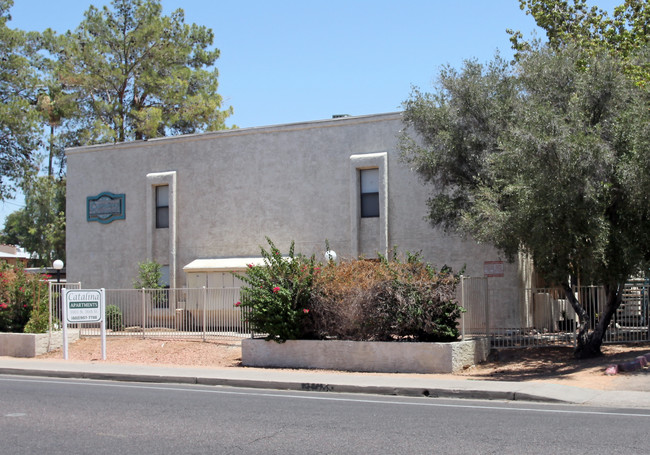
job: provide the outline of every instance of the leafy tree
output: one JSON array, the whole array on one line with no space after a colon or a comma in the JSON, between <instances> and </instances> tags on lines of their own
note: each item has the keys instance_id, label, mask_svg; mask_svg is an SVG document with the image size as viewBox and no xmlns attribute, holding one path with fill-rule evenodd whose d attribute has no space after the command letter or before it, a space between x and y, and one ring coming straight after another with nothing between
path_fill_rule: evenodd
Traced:
<instances>
[{"instance_id":1,"label":"leafy tree","mask_svg":"<svg viewBox=\"0 0 650 455\"><path fill-rule=\"evenodd\" d=\"M4 231L0 236L0 241L4 243L20 245L28 251L36 254L37 258L32 260L37 266L50 266L55 259L65 260L65 194L66 188L64 179L58 179L48 176L28 178L22 186L25 197L25 207L8 215L5 221Z\"/></svg>"},{"instance_id":2,"label":"leafy tree","mask_svg":"<svg viewBox=\"0 0 650 455\"><path fill-rule=\"evenodd\" d=\"M56 60L52 65L53 79L65 93L72 94L79 104L80 116L75 116L77 141L85 144L150 138L170 134L182 134L226 128L224 122L233 109L220 110L223 98L217 93L218 71L212 67L219 56L219 49L209 49L213 41L213 32L204 26L184 24L184 12L180 8L168 16L163 16L160 0L112 0L111 6L100 9L92 6L85 12L85 18L74 32L58 35L47 29L43 35L43 43ZM65 98L61 96L62 104L66 103ZM48 116L51 111L43 109Z\"/></svg>"},{"instance_id":3,"label":"leafy tree","mask_svg":"<svg viewBox=\"0 0 650 455\"><path fill-rule=\"evenodd\" d=\"M138 277L133 282L134 289L146 289L146 293L151 296L152 301L155 307L169 307L169 296L166 290L167 286L162 283L162 265L153 260L148 260L138 264L139 268L138 273Z\"/></svg>"},{"instance_id":4,"label":"leafy tree","mask_svg":"<svg viewBox=\"0 0 650 455\"><path fill-rule=\"evenodd\" d=\"M429 218L433 224L470 235L478 241L493 244L512 259L520 250L530 254L539 273L546 281L562 285L581 322L576 356L598 355L606 329L621 302L623 286L627 278L643 269L650 256L650 206L646 203L650 185L650 116L648 93L621 73L623 62L607 52L595 52L589 56L571 45L556 49L547 45L520 53L519 61L511 65L497 58L487 66L467 61L460 72L448 68L442 69L436 93L423 93L416 89L405 103L405 121L409 128L401 143L404 156L421 177L437 187L429 202ZM607 298L605 309L592 331L589 317L570 288L575 279L605 286ZM643 64L647 63L647 53L638 57Z\"/></svg>"},{"instance_id":5,"label":"leafy tree","mask_svg":"<svg viewBox=\"0 0 650 455\"><path fill-rule=\"evenodd\" d=\"M66 91L63 86L50 78L43 80L43 84L38 91L34 102L40 115L40 121L44 128L44 134L47 138L46 148L47 166L47 176L65 177L65 147L71 147L85 145L83 138L86 134L79 130L81 112L78 107L76 93ZM47 67L51 66L46 64L45 71L50 71ZM54 170L58 164L58 173Z\"/></svg>"},{"instance_id":6,"label":"leafy tree","mask_svg":"<svg viewBox=\"0 0 650 455\"><path fill-rule=\"evenodd\" d=\"M12 196L16 185L24 176L33 170L33 153L39 144L38 114L30 100L31 91L37 83L37 75L32 64L33 50L29 36L22 31L9 28L7 24L11 19L9 10L13 4L13 0L0 0L0 201Z\"/></svg>"},{"instance_id":7,"label":"leafy tree","mask_svg":"<svg viewBox=\"0 0 650 455\"><path fill-rule=\"evenodd\" d=\"M626 0L619 6L615 8L611 17L603 10L596 6L588 7L586 0L575 0L571 3L567 0L519 0L521 10L533 16L538 26L544 30L550 46L556 49L571 44L591 53L597 52L603 48L623 59L625 72L641 85L647 85L650 81L650 65L643 61L638 61L635 57L641 50L646 50L650 41L650 3L646 0ZM508 30L514 49L518 51L530 50L534 45L525 39L520 31Z\"/></svg>"}]
</instances>

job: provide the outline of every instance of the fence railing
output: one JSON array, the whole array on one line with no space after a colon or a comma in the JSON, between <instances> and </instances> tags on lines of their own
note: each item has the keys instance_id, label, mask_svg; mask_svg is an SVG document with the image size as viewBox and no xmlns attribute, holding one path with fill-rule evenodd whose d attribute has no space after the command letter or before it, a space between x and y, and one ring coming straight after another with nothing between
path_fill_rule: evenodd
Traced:
<instances>
[{"instance_id":1,"label":"fence railing","mask_svg":"<svg viewBox=\"0 0 650 455\"><path fill-rule=\"evenodd\" d=\"M106 290L107 316L106 320L107 336L156 337L161 338L238 340L252 335L251 328L241 307L235 305L240 299L240 288L123 289ZM500 296L491 291L487 277L462 277L457 296L466 312L462 314L459 324L463 338L475 336L489 336L493 347L518 347L564 345L574 345L579 319L566 299L563 290L555 288L533 288L521 290L518 302L502 301ZM650 342L650 283L637 279L626 284L622 302L605 334L604 343ZM585 286L573 289L576 295L592 319L591 324L593 328L606 302L603 287ZM50 283L50 328L56 328L61 319L61 291L63 287L80 289L80 283ZM99 325L84 324L79 327L81 336L99 336Z\"/></svg>"},{"instance_id":2,"label":"fence railing","mask_svg":"<svg viewBox=\"0 0 650 455\"><path fill-rule=\"evenodd\" d=\"M488 278L479 277L463 277L460 284L459 299L466 311L461 318L460 325L463 336L489 336L493 347L515 347L569 345L575 345L579 318L566 298L564 290L556 288L535 288L523 289L518 304L506 306L496 300L490 291ZM603 343L629 343L650 341L650 317L649 310L650 284L642 280L632 280L626 284L623 296L623 301L613 318L604 337ZM583 286L572 289L576 296L592 319L589 324L594 327L606 303L604 288L596 286Z\"/></svg>"},{"instance_id":3,"label":"fence railing","mask_svg":"<svg viewBox=\"0 0 650 455\"><path fill-rule=\"evenodd\" d=\"M60 330L62 321L63 289L81 289L81 283L55 282L48 282L49 294L48 300L49 310L48 331L50 338L50 343L51 343L52 330Z\"/></svg>"},{"instance_id":4,"label":"fence railing","mask_svg":"<svg viewBox=\"0 0 650 455\"><path fill-rule=\"evenodd\" d=\"M54 282L48 282L48 306L49 310L48 325L48 345L47 349L49 352L53 343L53 331L61 330L62 322L63 288L70 289L80 289L82 283Z\"/></svg>"},{"instance_id":5,"label":"fence railing","mask_svg":"<svg viewBox=\"0 0 650 455\"><path fill-rule=\"evenodd\" d=\"M106 304L106 322L107 336L158 337L184 339L240 339L251 335L250 325L246 320L244 311L236 305L240 298L240 288L177 288L173 289L109 289L105 290ZM80 327L81 336L99 335L99 324L85 324Z\"/></svg>"}]
</instances>

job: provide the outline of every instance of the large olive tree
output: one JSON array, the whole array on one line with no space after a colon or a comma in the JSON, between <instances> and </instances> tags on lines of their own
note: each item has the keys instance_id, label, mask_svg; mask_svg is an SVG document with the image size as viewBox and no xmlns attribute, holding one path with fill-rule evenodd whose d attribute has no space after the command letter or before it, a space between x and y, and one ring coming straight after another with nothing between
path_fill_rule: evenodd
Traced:
<instances>
[{"instance_id":1,"label":"large olive tree","mask_svg":"<svg viewBox=\"0 0 650 455\"><path fill-rule=\"evenodd\" d=\"M431 223L469 235L478 241L492 244L512 259L520 250L529 253L542 277L563 287L581 322L577 351L578 357L599 354L605 331L621 301L623 286L627 278L643 269L650 256L650 105L647 92L622 72L623 62L607 52L585 52L576 46L544 47L523 49L516 63L508 63L498 58L486 66L470 61L459 71L448 68L442 70L435 93L424 93L416 89L404 104L407 129L401 144L405 158L424 180L434 185L429 203L429 216ZM572 278L605 286L608 301L595 327L590 327L590 318L571 290ZM640 52L633 57L640 66L647 65L648 53Z\"/></svg>"}]
</instances>

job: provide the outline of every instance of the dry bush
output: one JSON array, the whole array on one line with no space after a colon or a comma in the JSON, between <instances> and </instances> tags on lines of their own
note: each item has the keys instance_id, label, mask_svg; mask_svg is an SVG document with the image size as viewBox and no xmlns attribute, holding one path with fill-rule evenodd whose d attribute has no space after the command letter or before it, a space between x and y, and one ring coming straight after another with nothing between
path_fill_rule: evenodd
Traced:
<instances>
[{"instance_id":1,"label":"dry bush","mask_svg":"<svg viewBox=\"0 0 650 455\"><path fill-rule=\"evenodd\" d=\"M312 291L310 320L312 336L321 338L332 337L340 339L386 341L390 340L445 341L459 337L455 322L461 313L455 298L456 277L447 269L438 272L426 264L422 263L417 256L409 256L406 262L382 259L377 261L358 260L325 267L315 280Z\"/></svg>"}]
</instances>

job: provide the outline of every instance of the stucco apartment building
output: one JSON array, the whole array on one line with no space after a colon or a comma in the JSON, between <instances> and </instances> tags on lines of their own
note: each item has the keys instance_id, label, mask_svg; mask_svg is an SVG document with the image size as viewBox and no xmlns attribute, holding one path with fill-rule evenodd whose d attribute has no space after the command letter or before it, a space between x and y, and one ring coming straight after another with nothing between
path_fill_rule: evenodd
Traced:
<instances>
[{"instance_id":1,"label":"stucco apartment building","mask_svg":"<svg viewBox=\"0 0 650 455\"><path fill-rule=\"evenodd\" d=\"M67 280L81 283L84 288L131 288L140 263L150 258L164 265L164 276L170 287L232 286L238 284L229 272L259 259L260 246L266 246L266 235L284 252L294 240L297 252L323 257L326 241L342 260L363 256L370 259L393 249L422 253L423 258L439 268L446 264L457 270L464 267L466 276L494 275L489 286L495 300L514 304L527 277L527 266L504 263L497 250L433 229L425 219L430 189L399 159L398 136L403 126L400 112L262 127L246 128L109 145L89 146L67 150Z\"/></svg>"}]
</instances>

